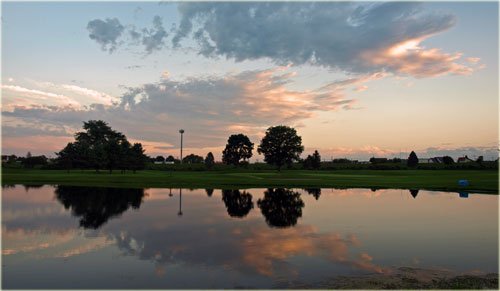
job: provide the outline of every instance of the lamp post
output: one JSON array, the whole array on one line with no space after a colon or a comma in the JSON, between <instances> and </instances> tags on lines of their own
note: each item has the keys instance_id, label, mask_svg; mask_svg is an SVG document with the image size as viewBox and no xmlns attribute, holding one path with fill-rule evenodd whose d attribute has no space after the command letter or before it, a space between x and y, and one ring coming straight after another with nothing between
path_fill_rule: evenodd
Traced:
<instances>
[{"instance_id":1,"label":"lamp post","mask_svg":"<svg viewBox=\"0 0 500 291\"><path fill-rule=\"evenodd\" d=\"M183 136L184 130L182 129L180 129L179 132L181 135L181 141L180 156L180 162L182 165L183 155Z\"/></svg>"}]
</instances>

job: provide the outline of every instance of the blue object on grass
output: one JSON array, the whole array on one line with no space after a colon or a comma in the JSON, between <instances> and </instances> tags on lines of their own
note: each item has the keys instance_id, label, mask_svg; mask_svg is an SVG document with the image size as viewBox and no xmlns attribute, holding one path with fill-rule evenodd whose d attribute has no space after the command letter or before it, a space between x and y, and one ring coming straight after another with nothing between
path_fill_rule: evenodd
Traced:
<instances>
[{"instance_id":1,"label":"blue object on grass","mask_svg":"<svg viewBox=\"0 0 500 291\"><path fill-rule=\"evenodd\" d=\"M467 186L469 185L469 181L467 180L459 180L458 182L459 186Z\"/></svg>"}]
</instances>

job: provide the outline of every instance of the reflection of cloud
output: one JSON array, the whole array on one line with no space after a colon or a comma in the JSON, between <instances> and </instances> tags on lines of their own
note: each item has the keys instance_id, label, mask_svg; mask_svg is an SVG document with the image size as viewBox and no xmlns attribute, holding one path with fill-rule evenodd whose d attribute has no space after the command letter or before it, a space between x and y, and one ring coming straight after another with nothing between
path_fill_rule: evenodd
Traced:
<instances>
[{"instance_id":1,"label":"reflection of cloud","mask_svg":"<svg viewBox=\"0 0 500 291\"><path fill-rule=\"evenodd\" d=\"M293 256L301 255L314 256L326 255L330 261L347 265L356 268L380 273L384 271L383 268L372 263L373 258L365 253L360 254L358 258L351 258L349 248L359 246L359 242L355 235L350 235L344 238L336 233L331 233L327 234L319 233L311 226L297 226L297 227L272 231L260 229L253 229L250 236L243 241L243 247L245 250L243 259L244 263L253 267L261 274L269 276L273 275L275 270L274 266L277 262L285 260Z\"/></svg>"}]
</instances>

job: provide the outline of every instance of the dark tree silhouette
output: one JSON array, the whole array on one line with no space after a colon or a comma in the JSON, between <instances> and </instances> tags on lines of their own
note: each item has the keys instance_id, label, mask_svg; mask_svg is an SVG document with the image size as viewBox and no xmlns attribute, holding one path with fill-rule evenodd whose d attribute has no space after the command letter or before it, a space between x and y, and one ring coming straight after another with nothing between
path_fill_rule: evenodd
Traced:
<instances>
[{"instance_id":1,"label":"dark tree silhouette","mask_svg":"<svg viewBox=\"0 0 500 291\"><path fill-rule=\"evenodd\" d=\"M265 135L258 148L258 153L263 154L264 156L264 160L269 164L277 166L279 171L283 165L291 165L292 162L300 160L300 155L303 151L302 140L300 136L298 136L296 130L290 127L280 125L268 128Z\"/></svg>"},{"instance_id":2,"label":"dark tree silhouette","mask_svg":"<svg viewBox=\"0 0 500 291\"><path fill-rule=\"evenodd\" d=\"M240 192L240 190L222 190L222 199L224 202L228 212L229 216L233 217L237 217L241 218L246 216L254 206L252 200L252 195L246 191Z\"/></svg>"},{"instance_id":3,"label":"dark tree silhouette","mask_svg":"<svg viewBox=\"0 0 500 291\"><path fill-rule=\"evenodd\" d=\"M76 133L74 143L68 143L64 149L57 153L57 164L69 171L72 168L93 168L97 171L106 167L111 173L113 169L120 168L122 172L128 169L138 170L143 168L147 157L144 154L141 144L137 144L131 145L123 134L112 129L108 126L106 122L99 120L91 120L84 123L83 127L85 131Z\"/></svg>"},{"instance_id":4,"label":"dark tree silhouette","mask_svg":"<svg viewBox=\"0 0 500 291\"><path fill-rule=\"evenodd\" d=\"M214 189L205 189L207 196L210 197L213 195Z\"/></svg>"},{"instance_id":5,"label":"dark tree silhouette","mask_svg":"<svg viewBox=\"0 0 500 291\"><path fill-rule=\"evenodd\" d=\"M413 198L416 198L419 192L419 190L417 189L410 189L409 191Z\"/></svg>"},{"instance_id":6,"label":"dark tree silhouette","mask_svg":"<svg viewBox=\"0 0 500 291\"><path fill-rule=\"evenodd\" d=\"M182 159L183 161L183 163L190 164L199 164L204 163L204 161L203 157L194 154L190 154Z\"/></svg>"},{"instance_id":7,"label":"dark tree silhouette","mask_svg":"<svg viewBox=\"0 0 500 291\"><path fill-rule=\"evenodd\" d=\"M316 170L320 168L321 162L321 157L318 151L316 149L315 152L314 151L313 155L308 155L304 161L303 163L303 167L306 169L314 169Z\"/></svg>"},{"instance_id":8,"label":"dark tree silhouette","mask_svg":"<svg viewBox=\"0 0 500 291\"><path fill-rule=\"evenodd\" d=\"M257 201L257 204L265 218L268 226L282 228L293 226L297 223L298 218L302 217L302 209L304 205L299 193L294 191L282 188L277 188L275 189L269 189L264 192L264 198Z\"/></svg>"},{"instance_id":9,"label":"dark tree silhouette","mask_svg":"<svg viewBox=\"0 0 500 291\"><path fill-rule=\"evenodd\" d=\"M97 187L58 186L55 188L55 195L58 201L67 209L71 209L72 215L80 218L80 226L85 228L98 229L103 225L111 218L119 216L129 208L138 209L142 202L145 195L144 189L112 188Z\"/></svg>"},{"instance_id":10,"label":"dark tree silhouette","mask_svg":"<svg viewBox=\"0 0 500 291\"><path fill-rule=\"evenodd\" d=\"M209 152L206 157L204 161L205 163L205 165L209 170L212 169L215 163L214 157L212 153L213 152Z\"/></svg>"},{"instance_id":11,"label":"dark tree silhouette","mask_svg":"<svg viewBox=\"0 0 500 291\"><path fill-rule=\"evenodd\" d=\"M164 157L159 155L159 157L158 155L155 159L155 161L160 162L164 162L165 160L165 158Z\"/></svg>"},{"instance_id":12,"label":"dark tree silhouette","mask_svg":"<svg viewBox=\"0 0 500 291\"><path fill-rule=\"evenodd\" d=\"M418 161L419 161L417 156L415 152L413 151L412 151L409 156L407 162L408 167L416 167L418 165Z\"/></svg>"},{"instance_id":13,"label":"dark tree silhouette","mask_svg":"<svg viewBox=\"0 0 500 291\"><path fill-rule=\"evenodd\" d=\"M245 161L252 157L252 152L254 144L250 140L246 135L240 134L231 135L228 140L225 149L223 150L223 154L222 159L223 163L230 165L239 165L241 160Z\"/></svg>"},{"instance_id":14,"label":"dark tree silhouette","mask_svg":"<svg viewBox=\"0 0 500 291\"><path fill-rule=\"evenodd\" d=\"M304 189L309 195L313 195L313 196L317 201L321 195L321 189L319 188L304 188Z\"/></svg>"},{"instance_id":15,"label":"dark tree silhouette","mask_svg":"<svg viewBox=\"0 0 500 291\"><path fill-rule=\"evenodd\" d=\"M441 159L443 159L443 163L447 165L453 164L454 162L453 158L449 156L445 156Z\"/></svg>"}]
</instances>

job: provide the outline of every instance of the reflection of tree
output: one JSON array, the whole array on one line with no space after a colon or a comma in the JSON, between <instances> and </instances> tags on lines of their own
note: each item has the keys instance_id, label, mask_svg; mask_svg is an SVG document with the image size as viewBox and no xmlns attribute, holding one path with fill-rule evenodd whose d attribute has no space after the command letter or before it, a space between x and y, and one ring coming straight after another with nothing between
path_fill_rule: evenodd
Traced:
<instances>
[{"instance_id":1,"label":"reflection of tree","mask_svg":"<svg viewBox=\"0 0 500 291\"><path fill-rule=\"evenodd\" d=\"M309 195L313 195L313 197L317 200L318 200L321 194L321 189L319 188L304 188L304 189Z\"/></svg>"},{"instance_id":2,"label":"reflection of tree","mask_svg":"<svg viewBox=\"0 0 500 291\"><path fill-rule=\"evenodd\" d=\"M228 214L232 217L239 217L241 218L247 215L254 206L252 200L252 195L245 191L241 192L238 190L222 190L222 199L226 206Z\"/></svg>"},{"instance_id":3,"label":"reflection of tree","mask_svg":"<svg viewBox=\"0 0 500 291\"><path fill-rule=\"evenodd\" d=\"M107 222L110 218L115 217L120 215L131 207L135 209L139 208L143 200L145 194L143 189L138 189L94 187L60 186L57 186L55 190L56 198L64 205L65 209L71 209L74 216L81 217L80 222L80 227L97 229Z\"/></svg>"},{"instance_id":4,"label":"reflection of tree","mask_svg":"<svg viewBox=\"0 0 500 291\"><path fill-rule=\"evenodd\" d=\"M419 190L417 189L410 189L409 191L413 198L416 198L419 192Z\"/></svg>"},{"instance_id":5,"label":"reflection of tree","mask_svg":"<svg viewBox=\"0 0 500 291\"><path fill-rule=\"evenodd\" d=\"M42 185L35 184L37 185L23 185L25 189L26 193L27 192L31 189L38 189L43 187L45 185L41 184Z\"/></svg>"},{"instance_id":6,"label":"reflection of tree","mask_svg":"<svg viewBox=\"0 0 500 291\"><path fill-rule=\"evenodd\" d=\"M269 189L264 192L264 199L259 199L257 203L268 224L269 225L275 227L287 227L295 225L297 223L297 219L302 216L302 208L304 207L304 203L300 197L300 193L290 190L282 188L278 188L274 189Z\"/></svg>"},{"instance_id":7,"label":"reflection of tree","mask_svg":"<svg viewBox=\"0 0 500 291\"><path fill-rule=\"evenodd\" d=\"M211 197L213 195L214 189L205 189L207 196Z\"/></svg>"}]
</instances>

